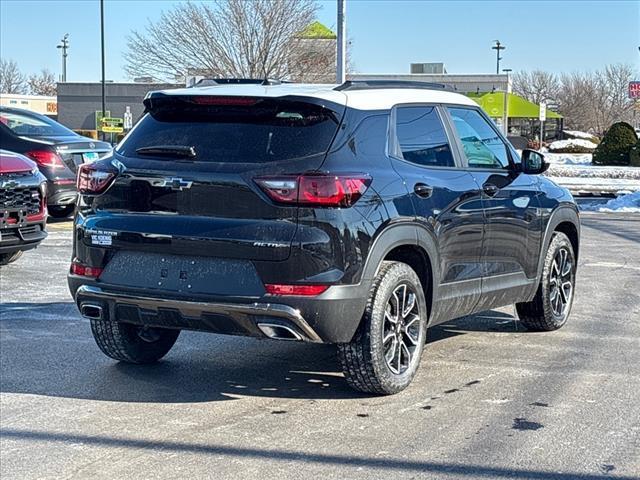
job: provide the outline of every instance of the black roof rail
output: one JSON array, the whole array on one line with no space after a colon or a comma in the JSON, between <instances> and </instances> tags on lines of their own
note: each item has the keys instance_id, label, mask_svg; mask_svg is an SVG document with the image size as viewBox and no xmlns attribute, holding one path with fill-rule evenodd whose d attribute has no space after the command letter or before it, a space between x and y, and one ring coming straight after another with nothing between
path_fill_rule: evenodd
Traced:
<instances>
[{"instance_id":1,"label":"black roof rail","mask_svg":"<svg viewBox=\"0 0 640 480\"><path fill-rule=\"evenodd\" d=\"M452 87L444 84L428 82L396 80L348 80L333 89L339 91L363 90L372 89L399 88L441 90L449 90L453 91Z\"/></svg>"},{"instance_id":2,"label":"black roof rail","mask_svg":"<svg viewBox=\"0 0 640 480\"><path fill-rule=\"evenodd\" d=\"M265 78L266 79L238 78L206 78L200 80L192 86L194 88L221 85L231 85L240 84L245 85L249 84L266 86L275 85L279 85L285 83L292 83L290 82L281 80Z\"/></svg>"}]
</instances>

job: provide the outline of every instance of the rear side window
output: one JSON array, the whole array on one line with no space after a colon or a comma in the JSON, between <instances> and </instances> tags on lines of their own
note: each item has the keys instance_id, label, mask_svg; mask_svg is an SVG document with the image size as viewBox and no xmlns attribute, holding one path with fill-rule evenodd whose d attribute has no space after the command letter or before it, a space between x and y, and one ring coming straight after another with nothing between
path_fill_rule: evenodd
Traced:
<instances>
[{"instance_id":1,"label":"rear side window","mask_svg":"<svg viewBox=\"0 0 640 480\"><path fill-rule=\"evenodd\" d=\"M339 114L324 107L303 102L241 97L193 97L193 99L175 98L156 104L141 120L131 133L116 149L117 153L128 157L153 158L153 153L140 153L144 147L192 147L195 154L192 161L235 163L262 163L306 157L326 153L333 139L340 121ZM158 158L167 159L167 155L159 155Z\"/></svg>"},{"instance_id":2,"label":"rear side window","mask_svg":"<svg viewBox=\"0 0 640 480\"><path fill-rule=\"evenodd\" d=\"M449 112L452 118L454 125L462 144L464 152L467 158L469 167L476 168L492 168L503 169L509 167L509 158L506 146L494 129L480 113L473 109L457 108L449 108Z\"/></svg>"},{"instance_id":3,"label":"rear side window","mask_svg":"<svg viewBox=\"0 0 640 480\"><path fill-rule=\"evenodd\" d=\"M402 158L413 163L424 166L451 167L455 166L452 153L444 127L435 107L418 106L396 108L396 133L399 147Z\"/></svg>"}]
</instances>

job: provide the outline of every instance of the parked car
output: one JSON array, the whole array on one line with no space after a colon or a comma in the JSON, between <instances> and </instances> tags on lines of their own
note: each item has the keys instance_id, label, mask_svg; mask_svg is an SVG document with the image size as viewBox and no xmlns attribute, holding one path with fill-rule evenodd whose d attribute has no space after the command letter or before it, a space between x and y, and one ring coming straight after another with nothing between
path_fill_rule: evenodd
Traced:
<instances>
[{"instance_id":1,"label":"parked car","mask_svg":"<svg viewBox=\"0 0 640 480\"><path fill-rule=\"evenodd\" d=\"M39 171L35 163L22 155L0 149L0 267L16 261L23 252L37 247L48 236L45 229L47 212L46 205L46 192L47 188L46 179Z\"/></svg>"},{"instance_id":2,"label":"parked car","mask_svg":"<svg viewBox=\"0 0 640 480\"><path fill-rule=\"evenodd\" d=\"M579 245L579 212L569 192L540 175L547 167L541 154L525 149L520 157L473 100L435 85L381 82L348 82L338 87L296 84L216 86L152 92L144 100L147 113L109 158L81 166L78 178L79 200L69 285L81 314L90 320L95 341L106 355L122 362L147 363L160 359L170 350L182 329L285 340L335 343L347 382L356 389L379 394L396 393L409 385L418 368L428 327L466 315L515 303L522 323L531 330L556 330L564 325L571 311Z\"/></svg>"},{"instance_id":3,"label":"parked car","mask_svg":"<svg viewBox=\"0 0 640 480\"><path fill-rule=\"evenodd\" d=\"M75 183L77 167L83 163L97 160L111 151L111 146L107 143L80 136L57 122L43 115L22 109L6 107L0 107L0 144L4 149L20 153L34 160L47 180L48 190L48 210L50 215L57 218L68 217L73 211L77 194Z\"/></svg>"}]
</instances>

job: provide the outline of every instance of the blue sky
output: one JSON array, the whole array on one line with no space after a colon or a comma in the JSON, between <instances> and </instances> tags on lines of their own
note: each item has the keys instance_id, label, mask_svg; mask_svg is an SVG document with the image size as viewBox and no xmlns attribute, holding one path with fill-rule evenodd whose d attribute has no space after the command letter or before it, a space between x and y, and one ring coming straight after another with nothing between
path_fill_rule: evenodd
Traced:
<instances>
[{"instance_id":1,"label":"blue sky","mask_svg":"<svg viewBox=\"0 0 640 480\"><path fill-rule=\"evenodd\" d=\"M352 54L355 70L362 73L408 73L410 62L444 61L450 73L490 73L495 71L495 51L490 49L493 40L498 39L507 46L502 67L517 70L539 68L552 71L594 70L608 63L625 62L640 67L640 1L461 1L347 0L348 37L353 41ZM61 69L60 52L55 47L66 32L70 34L68 81L91 81L100 79L99 0L0 0L0 57L16 60L24 73L33 73L45 67L59 75ZM126 80L123 70L127 34L132 30L143 28L148 19L153 21L178 2L174 0L107 0L105 4L107 59L107 79ZM320 0L319 20L331 28L336 24L335 0Z\"/></svg>"}]
</instances>

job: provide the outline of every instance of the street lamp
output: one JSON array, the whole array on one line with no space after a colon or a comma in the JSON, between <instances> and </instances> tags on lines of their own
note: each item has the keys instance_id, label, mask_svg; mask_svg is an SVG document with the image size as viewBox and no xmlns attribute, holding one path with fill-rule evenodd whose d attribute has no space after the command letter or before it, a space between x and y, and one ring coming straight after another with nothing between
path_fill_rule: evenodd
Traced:
<instances>
[{"instance_id":1,"label":"street lamp","mask_svg":"<svg viewBox=\"0 0 640 480\"><path fill-rule=\"evenodd\" d=\"M500 61L502 58L500 55L500 51L506 49L506 47L498 40L494 40L495 44L495 45L491 47L492 49L496 50L496 75L498 75L500 71Z\"/></svg>"},{"instance_id":2,"label":"street lamp","mask_svg":"<svg viewBox=\"0 0 640 480\"><path fill-rule=\"evenodd\" d=\"M508 135L508 118L509 95L509 75L512 70L508 68L502 70L507 76L507 80L504 92L503 118L503 124L504 132L505 136Z\"/></svg>"},{"instance_id":3,"label":"street lamp","mask_svg":"<svg viewBox=\"0 0 640 480\"><path fill-rule=\"evenodd\" d=\"M63 83L67 81L67 67L66 69L67 63L67 50L69 47L69 35L67 32L61 40L61 44L57 45L57 49L62 49L62 77L61 79Z\"/></svg>"}]
</instances>

